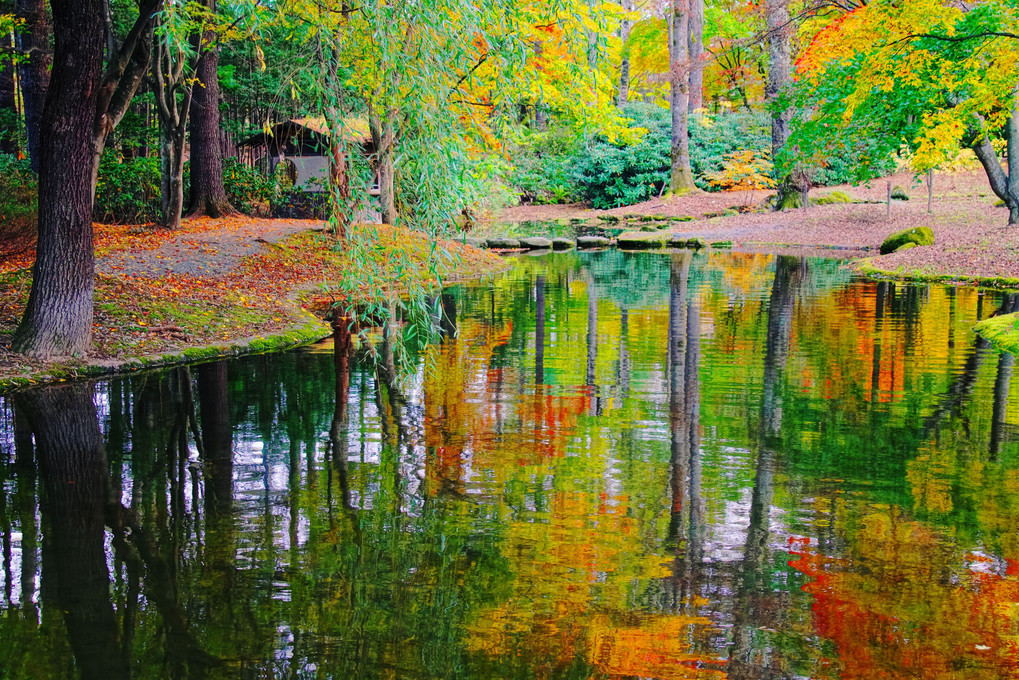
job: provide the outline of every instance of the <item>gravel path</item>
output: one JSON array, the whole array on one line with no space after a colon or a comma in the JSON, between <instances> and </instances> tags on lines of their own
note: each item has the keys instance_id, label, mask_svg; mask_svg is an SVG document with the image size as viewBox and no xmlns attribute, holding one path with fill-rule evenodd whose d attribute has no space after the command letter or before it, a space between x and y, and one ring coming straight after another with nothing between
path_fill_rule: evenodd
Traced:
<instances>
[{"instance_id":1,"label":"gravel path","mask_svg":"<svg viewBox=\"0 0 1019 680\"><path fill-rule=\"evenodd\" d=\"M222 276L236 269L243 258L265 251L267 244L276 243L296 233L324 226L321 221L305 220L220 220L214 223L221 226L208 230L193 230L186 221L182 232L153 248L118 250L96 259L97 273L150 277L154 278L170 275L182 275L200 278Z\"/></svg>"}]
</instances>

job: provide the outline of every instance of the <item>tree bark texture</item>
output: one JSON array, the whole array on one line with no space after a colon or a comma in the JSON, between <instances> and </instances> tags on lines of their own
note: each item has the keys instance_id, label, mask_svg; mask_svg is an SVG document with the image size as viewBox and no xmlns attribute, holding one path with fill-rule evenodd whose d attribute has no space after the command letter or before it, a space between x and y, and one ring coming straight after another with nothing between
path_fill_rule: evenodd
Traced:
<instances>
[{"instance_id":1,"label":"tree bark texture","mask_svg":"<svg viewBox=\"0 0 1019 680\"><path fill-rule=\"evenodd\" d=\"M768 47L769 66L767 79L765 85L765 104L774 108L779 97L791 82L791 25L788 4L790 0L766 0L764 8ZM791 114L788 110L772 108L772 159L777 161L780 152L787 142L790 134L790 124ZM779 178L778 187L778 195L775 205L779 210L786 201L786 197L795 190L789 178Z\"/></svg>"},{"instance_id":2,"label":"tree bark texture","mask_svg":"<svg viewBox=\"0 0 1019 680\"><path fill-rule=\"evenodd\" d=\"M33 283L27 308L12 345L16 351L40 357L83 355L90 351L93 316L94 265L92 217L94 119L99 106L105 34L102 0L53 0L54 61L41 124L38 235L37 256L33 271Z\"/></svg>"},{"instance_id":3,"label":"tree bark texture","mask_svg":"<svg viewBox=\"0 0 1019 680\"><path fill-rule=\"evenodd\" d=\"M689 63L688 44L690 0L672 0L669 36L670 76L671 89L670 96L670 105L672 118L670 191L674 193L686 193L694 188L689 150L688 116L689 102Z\"/></svg>"},{"instance_id":4,"label":"tree bark texture","mask_svg":"<svg viewBox=\"0 0 1019 680\"><path fill-rule=\"evenodd\" d=\"M689 69L689 94L688 109L691 113L703 108L703 79L704 63L703 56L704 50L703 39L704 17L705 13L704 0L689 0L690 10L688 41Z\"/></svg>"},{"instance_id":5,"label":"tree bark texture","mask_svg":"<svg viewBox=\"0 0 1019 680\"><path fill-rule=\"evenodd\" d=\"M395 202L395 178L394 157L395 129L393 119L395 115L395 111L387 111L386 120L371 118L371 131L376 150L375 169L378 177L381 220L383 224L395 224L397 217Z\"/></svg>"},{"instance_id":6,"label":"tree bark texture","mask_svg":"<svg viewBox=\"0 0 1019 680\"><path fill-rule=\"evenodd\" d=\"M622 52L620 70L619 84L616 103L617 107L622 108L628 103L630 82L630 63L629 48L627 44L632 27L629 18L624 18L621 23L620 35L622 46ZM632 12L634 9L634 0L623 0L622 4L624 12Z\"/></svg>"},{"instance_id":7,"label":"tree bark texture","mask_svg":"<svg viewBox=\"0 0 1019 680\"><path fill-rule=\"evenodd\" d=\"M55 578L55 588L49 584L63 613L69 639L81 677L87 679L128 678L130 673L121 650L110 592L111 585L106 556L104 517L107 504L108 468L90 385L76 384L28 391L16 396L18 409L26 415L35 436L37 461L46 493L41 509L51 560L44 565L43 580Z\"/></svg>"},{"instance_id":8,"label":"tree bark texture","mask_svg":"<svg viewBox=\"0 0 1019 680\"><path fill-rule=\"evenodd\" d=\"M1007 171L1003 169L996 151L986 134L980 133L972 147L986 174L992 191L1004 202L1009 211L1008 225L1019 224L1019 106L1013 110L1006 128L1007 138Z\"/></svg>"},{"instance_id":9,"label":"tree bark texture","mask_svg":"<svg viewBox=\"0 0 1019 680\"><path fill-rule=\"evenodd\" d=\"M197 83L193 92L190 116L190 197L189 216L207 215L214 218L237 214L228 199L224 188L222 147L220 143L220 124L218 71L219 55L215 42L215 32L207 31L204 36L196 36L193 41L200 56L196 71ZM216 0L204 0L203 5L212 12L216 11Z\"/></svg>"},{"instance_id":10,"label":"tree bark texture","mask_svg":"<svg viewBox=\"0 0 1019 680\"><path fill-rule=\"evenodd\" d=\"M103 74L102 65L106 42L106 29L104 0L51 0L54 44L53 61L40 129L38 239L30 300L12 343L13 350L40 358L81 355L90 351L93 316L94 266L92 211L100 157L107 137L123 117L148 65L153 16L160 9L162 0L147 0L138 12L140 16Z\"/></svg>"},{"instance_id":11,"label":"tree bark texture","mask_svg":"<svg viewBox=\"0 0 1019 680\"><path fill-rule=\"evenodd\" d=\"M52 63L51 41L52 29L45 0L16 0L15 4L16 16L24 22L23 29L18 38L22 52L29 56L18 66L23 101L29 159L34 172L39 173L39 152L40 129L45 99L50 77L50 67Z\"/></svg>"}]
</instances>

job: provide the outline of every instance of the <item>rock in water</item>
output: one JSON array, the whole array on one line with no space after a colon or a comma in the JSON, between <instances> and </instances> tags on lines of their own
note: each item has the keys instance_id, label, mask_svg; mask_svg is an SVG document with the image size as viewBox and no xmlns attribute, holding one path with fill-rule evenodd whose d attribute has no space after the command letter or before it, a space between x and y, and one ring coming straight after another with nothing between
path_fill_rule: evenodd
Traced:
<instances>
[{"instance_id":1,"label":"rock in water","mask_svg":"<svg viewBox=\"0 0 1019 680\"><path fill-rule=\"evenodd\" d=\"M519 239L520 246L529 249L546 249L551 248L553 244L551 240L543 237L528 237L526 238Z\"/></svg>"},{"instance_id":2,"label":"rock in water","mask_svg":"<svg viewBox=\"0 0 1019 680\"><path fill-rule=\"evenodd\" d=\"M599 236L578 236L576 244L578 248L587 248L606 247L612 244L611 243L610 239Z\"/></svg>"},{"instance_id":3,"label":"rock in water","mask_svg":"<svg viewBox=\"0 0 1019 680\"><path fill-rule=\"evenodd\" d=\"M569 250L574 247L574 243L571 239L563 237L552 238L552 248L557 251Z\"/></svg>"},{"instance_id":4,"label":"rock in water","mask_svg":"<svg viewBox=\"0 0 1019 680\"><path fill-rule=\"evenodd\" d=\"M488 238L487 243L488 247L494 249L517 249L521 247L520 241L513 238Z\"/></svg>"}]
</instances>

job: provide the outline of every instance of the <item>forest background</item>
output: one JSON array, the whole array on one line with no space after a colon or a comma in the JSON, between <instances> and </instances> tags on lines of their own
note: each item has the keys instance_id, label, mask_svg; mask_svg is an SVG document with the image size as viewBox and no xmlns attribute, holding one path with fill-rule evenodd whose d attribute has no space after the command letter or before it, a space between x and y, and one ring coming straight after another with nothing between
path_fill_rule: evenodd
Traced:
<instances>
[{"instance_id":1,"label":"forest background","mask_svg":"<svg viewBox=\"0 0 1019 680\"><path fill-rule=\"evenodd\" d=\"M935 168L981 167L1015 223L1019 216L1019 119L1016 0L989 0L968 4L941 1L839 0L790 1L695 0L592 2L581 0L437 0L367 4L243 0L190 2L99 0L77 3L18 0L0 3L0 55L0 222L7 233L39 230L39 252L32 298L13 347L29 354L56 356L87 352L92 303L81 303L92 272L91 220L179 225L182 215L270 214L305 208L284 179L232 158L238 142L285 119L321 117L332 134L328 205L319 206L342 242L353 217L370 204L384 220L439 234L461 229L480 213L520 202L586 202L601 208L633 204L654 196L704 190L775 188L767 208L787 208L806 203L810 187L868 180L905 166L919 174ZM368 159L349 147L351 121L366 121L376 150ZM73 130L88 132L75 150L64 144ZM365 189L379 178L377 202Z\"/></svg>"}]
</instances>

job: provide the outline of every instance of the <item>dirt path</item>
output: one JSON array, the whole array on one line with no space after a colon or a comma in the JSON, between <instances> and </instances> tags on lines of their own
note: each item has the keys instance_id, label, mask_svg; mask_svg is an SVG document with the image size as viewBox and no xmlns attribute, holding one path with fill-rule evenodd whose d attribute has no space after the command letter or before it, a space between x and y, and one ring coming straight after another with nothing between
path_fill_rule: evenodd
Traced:
<instances>
[{"instance_id":1,"label":"dirt path","mask_svg":"<svg viewBox=\"0 0 1019 680\"><path fill-rule=\"evenodd\" d=\"M580 206L524 206L507 209L496 215L487 229L498 229L499 223L565 218L595 218L600 215L640 215L695 216L695 221L672 223L670 230L679 235L701 236L709 240L731 240L735 245L760 246L783 244L802 246L817 246L875 250L890 233L923 224L935 230L936 244L880 257L874 252L874 265L880 269L915 276L949 275L961 278L986 277L1019 278L1019 227L1007 227L1008 213L1004 207L996 207L984 174L973 172L935 174L932 214L927 213L927 187L914 182L911 174L898 174L887 179L907 189L910 201L893 201L890 219L885 203L865 203L861 201L883 201L887 191L886 180L875 181L870 187L841 186L815 190L811 196L825 195L838 189L859 203L812 206L809 210L746 213L727 217L704 218L705 213L717 213L751 199L744 193L701 194L677 198L659 199L608 211L591 210ZM759 201L764 197L759 193L752 199Z\"/></svg>"},{"instance_id":2,"label":"dirt path","mask_svg":"<svg viewBox=\"0 0 1019 680\"><path fill-rule=\"evenodd\" d=\"M322 221L300 220L218 220L215 228L204 230L196 223L185 222L181 231L169 234L165 240L157 242L150 248L133 248L112 251L97 258L96 267L98 273L156 278L170 275L180 275L198 278L221 276L236 270L243 258L266 251L268 246L299 232L323 227Z\"/></svg>"}]
</instances>

